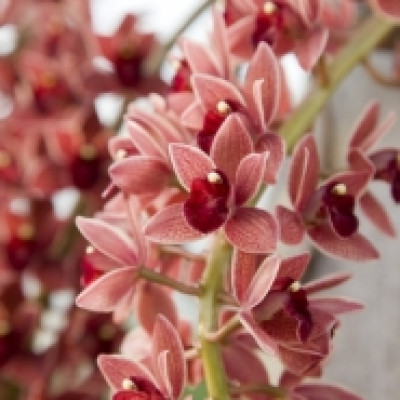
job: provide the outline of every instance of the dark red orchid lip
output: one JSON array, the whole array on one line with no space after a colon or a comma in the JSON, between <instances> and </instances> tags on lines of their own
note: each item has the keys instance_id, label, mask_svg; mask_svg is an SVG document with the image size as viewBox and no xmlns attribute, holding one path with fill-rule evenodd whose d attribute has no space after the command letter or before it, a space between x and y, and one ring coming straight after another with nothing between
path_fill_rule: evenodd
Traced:
<instances>
[{"instance_id":1,"label":"dark red orchid lip","mask_svg":"<svg viewBox=\"0 0 400 400\"><path fill-rule=\"evenodd\" d=\"M190 192L190 197L184 204L184 212L189 224L201 232L208 233L213 231L223 225L227 218L228 214L228 201L230 190L230 186L227 178L223 172L218 170L213 170L204 178L197 178L192 181Z\"/></svg>"}]
</instances>

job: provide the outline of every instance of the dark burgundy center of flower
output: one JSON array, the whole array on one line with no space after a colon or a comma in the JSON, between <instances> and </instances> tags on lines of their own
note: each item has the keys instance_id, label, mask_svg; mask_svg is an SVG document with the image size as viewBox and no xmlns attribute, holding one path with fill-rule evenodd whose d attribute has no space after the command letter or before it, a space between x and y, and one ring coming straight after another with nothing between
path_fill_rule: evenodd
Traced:
<instances>
[{"instance_id":1,"label":"dark burgundy center of flower","mask_svg":"<svg viewBox=\"0 0 400 400\"><path fill-rule=\"evenodd\" d=\"M192 181L190 192L190 197L184 204L184 213L189 224L201 232L208 233L213 231L221 226L225 221L228 215L228 205L227 205L230 189L229 183L225 175L220 170L213 170L204 178L197 178Z\"/></svg>"},{"instance_id":2,"label":"dark burgundy center of flower","mask_svg":"<svg viewBox=\"0 0 400 400\"><path fill-rule=\"evenodd\" d=\"M265 42L272 46L275 42L277 33L283 28L283 6L276 3L272 1L267 1L264 5L264 10L258 13L256 17L255 24L255 28L251 38L253 46L256 47L261 42Z\"/></svg>"},{"instance_id":3,"label":"dark burgundy center of flower","mask_svg":"<svg viewBox=\"0 0 400 400\"><path fill-rule=\"evenodd\" d=\"M139 82L141 78L141 70L144 57L141 53L136 51L132 48L128 47L124 47L120 51L115 58L114 63L115 70L118 78L122 85L128 87L132 87L136 86Z\"/></svg>"},{"instance_id":4,"label":"dark burgundy center of flower","mask_svg":"<svg viewBox=\"0 0 400 400\"><path fill-rule=\"evenodd\" d=\"M355 201L354 196L347 193L347 189L344 184L336 182L331 182L326 188L322 198L322 202L326 207L333 226L338 235L345 237L349 237L357 231L358 225L358 218L354 215Z\"/></svg>"},{"instance_id":5,"label":"dark burgundy center of flower","mask_svg":"<svg viewBox=\"0 0 400 400\"><path fill-rule=\"evenodd\" d=\"M192 91L191 85L190 82L191 71L188 63L186 60L182 60L179 64L179 67L176 72L171 82L171 90L174 92Z\"/></svg>"},{"instance_id":6,"label":"dark burgundy center of flower","mask_svg":"<svg viewBox=\"0 0 400 400\"><path fill-rule=\"evenodd\" d=\"M75 156L72 161L70 165L70 172L73 184L78 188L82 190L88 189L94 186L97 181L99 177L100 173L101 160L97 153L96 149L91 145L85 145L80 149L80 153Z\"/></svg>"},{"instance_id":7,"label":"dark burgundy center of flower","mask_svg":"<svg viewBox=\"0 0 400 400\"><path fill-rule=\"evenodd\" d=\"M0 180L9 183L15 183L19 177L19 173L18 168L14 159L6 150L0 147Z\"/></svg>"},{"instance_id":8,"label":"dark burgundy center of flower","mask_svg":"<svg viewBox=\"0 0 400 400\"><path fill-rule=\"evenodd\" d=\"M132 389L126 389L119 391L113 395L112 400L167 400L157 388L151 382L144 378L138 377L131 377L123 381L123 386L132 386Z\"/></svg>"},{"instance_id":9,"label":"dark burgundy center of flower","mask_svg":"<svg viewBox=\"0 0 400 400\"><path fill-rule=\"evenodd\" d=\"M383 180L389 182L391 185L391 193L392 197L396 203L400 203L400 153L394 153L389 159L384 167L380 166L377 169L374 178ZM379 157L373 157L371 159L372 162L376 162L375 158L379 161Z\"/></svg>"},{"instance_id":10,"label":"dark burgundy center of flower","mask_svg":"<svg viewBox=\"0 0 400 400\"><path fill-rule=\"evenodd\" d=\"M208 154L210 151L213 139L218 130L229 114L233 112L239 111L239 105L232 101L228 100L222 100L217 103L216 109L208 110L205 116L202 129L198 132L197 137L197 141L198 145L202 150Z\"/></svg>"}]
</instances>

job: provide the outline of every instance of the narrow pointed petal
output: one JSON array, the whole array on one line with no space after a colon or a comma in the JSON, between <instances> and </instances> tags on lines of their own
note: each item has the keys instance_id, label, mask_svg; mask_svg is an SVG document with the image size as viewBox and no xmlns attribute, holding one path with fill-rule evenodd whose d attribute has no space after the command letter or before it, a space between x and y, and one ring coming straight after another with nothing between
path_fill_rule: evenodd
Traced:
<instances>
[{"instance_id":1,"label":"narrow pointed petal","mask_svg":"<svg viewBox=\"0 0 400 400\"><path fill-rule=\"evenodd\" d=\"M131 156L114 163L109 169L109 173L113 183L120 188L128 192L138 194L152 192L161 190L167 183L171 173L163 161L159 159L145 156ZM152 178L148 179L150 175Z\"/></svg>"},{"instance_id":2,"label":"narrow pointed petal","mask_svg":"<svg viewBox=\"0 0 400 400\"><path fill-rule=\"evenodd\" d=\"M236 176L235 193L235 205L242 205L253 198L258 192L262 183L265 173L269 152L265 152L263 153L256 153L250 154L243 158L239 165Z\"/></svg>"},{"instance_id":3,"label":"narrow pointed petal","mask_svg":"<svg viewBox=\"0 0 400 400\"><path fill-rule=\"evenodd\" d=\"M325 225L321 225L308 229L308 235L318 249L326 253L331 256L341 259L350 260L359 262L373 260L379 258L379 253L368 240L358 233L356 233L347 238L341 238L335 234L330 226Z\"/></svg>"},{"instance_id":4,"label":"narrow pointed petal","mask_svg":"<svg viewBox=\"0 0 400 400\"><path fill-rule=\"evenodd\" d=\"M174 170L180 183L187 191L190 191L191 184L194 179L206 177L209 172L216 168L212 160L202 151L196 147L183 144L170 144L170 156Z\"/></svg>"},{"instance_id":5,"label":"narrow pointed petal","mask_svg":"<svg viewBox=\"0 0 400 400\"><path fill-rule=\"evenodd\" d=\"M235 178L238 167L242 159L253 151L253 144L249 133L241 119L238 115L232 114L226 118L214 138L211 149L210 154L218 169L222 170L227 175L229 182L233 183Z\"/></svg>"},{"instance_id":6,"label":"narrow pointed petal","mask_svg":"<svg viewBox=\"0 0 400 400\"><path fill-rule=\"evenodd\" d=\"M201 103L204 111L216 109L217 103L220 101L227 101L228 100L240 105L244 106L245 102L239 90L231 83L223 79L203 74L192 74L192 86L197 97Z\"/></svg>"},{"instance_id":7,"label":"narrow pointed petal","mask_svg":"<svg viewBox=\"0 0 400 400\"><path fill-rule=\"evenodd\" d=\"M178 334L171 323L164 316L158 315L154 328L152 337L153 341L152 357L153 361L153 365L156 369L156 375L162 371L158 371L158 360L159 356L162 352L167 351L166 369L171 387L170 398L178 399L186 383L186 363L184 357L184 352L182 343Z\"/></svg>"},{"instance_id":8,"label":"narrow pointed petal","mask_svg":"<svg viewBox=\"0 0 400 400\"><path fill-rule=\"evenodd\" d=\"M396 0L369 0L369 1L371 5L377 12L381 13L397 22L400 21L400 3Z\"/></svg>"},{"instance_id":9,"label":"narrow pointed petal","mask_svg":"<svg viewBox=\"0 0 400 400\"><path fill-rule=\"evenodd\" d=\"M122 267L104 274L81 292L76 299L76 304L78 307L97 312L109 312L113 311L124 296L130 291L132 291L135 284L135 280L136 268L128 267Z\"/></svg>"},{"instance_id":10,"label":"narrow pointed petal","mask_svg":"<svg viewBox=\"0 0 400 400\"><path fill-rule=\"evenodd\" d=\"M309 371L315 367L321 360L321 355L309 353L304 353L298 352L282 346L279 346L279 356L282 362L288 371L296 375L305 375Z\"/></svg>"},{"instance_id":11,"label":"narrow pointed petal","mask_svg":"<svg viewBox=\"0 0 400 400\"><path fill-rule=\"evenodd\" d=\"M332 298L310 299L309 301L310 305L313 309L317 309L326 313L334 315L355 311L362 310L365 306L361 303L350 299L335 297L337 298Z\"/></svg>"},{"instance_id":12,"label":"narrow pointed petal","mask_svg":"<svg viewBox=\"0 0 400 400\"><path fill-rule=\"evenodd\" d=\"M371 192L367 191L360 199L360 205L364 213L372 222L372 223L384 233L390 237L396 237L396 232L386 211L384 208L372 194Z\"/></svg>"},{"instance_id":13,"label":"narrow pointed petal","mask_svg":"<svg viewBox=\"0 0 400 400\"><path fill-rule=\"evenodd\" d=\"M329 30L326 28L320 28L318 27L308 34L307 37L298 41L295 48L295 52L302 68L308 71L314 67L318 61L326 46L328 40L329 34Z\"/></svg>"},{"instance_id":14,"label":"narrow pointed petal","mask_svg":"<svg viewBox=\"0 0 400 400\"><path fill-rule=\"evenodd\" d=\"M285 278L290 278L295 281L299 281L305 272L310 259L310 253L305 253L298 255L292 257L286 258L281 261L280 268L276 279Z\"/></svg>"},{"instance_id":15,"label":"narrow pointed petal","mask_svg":"<svg viewBox=\"0 0 400 400\"><path fill-rule=\"evenodd\" d=\"M263 113L262 111L263 128L269 125L271 121L275 118L280 101L281 84L279 66L276 57L270 47L262 41L258 46L249 64L244 86L249 91L247 94L247 98L253 106L254 110L256 107L253 96L253 85L255 81L262 80L263 82L259 89L255 89L261 94Z\"/></svg>"},{"instance_id":16,"label":"narrow pointed petal","mask_svg":"<svg viewBox=\"0 0 400 400\"><path fill-rule=\"evenodd\" d=\"M232 290L235 297L238 301L240 303L244 302L246 293L256 271L257 261L257 255L248 253L241 252L236 248L234 248L231 270L231 280Z\"/></svg>"},{"instance_id":17,"label":"narrow pointed petal","mask_svg":"<svg viewBox=\"0 0 400 400\"><path fill-rule=\"evenodd\" d=\"M243 326L246 330L254 339L262 351L268 354L275 355L277 351L277 346L274 340L265 333L257 323L254 319L250 312L246 311L241 311L239 315L240 320Z\"/></svg>"},{"instance_id":18,"label":"narrow pointed petal","mask_svg":"<svg viewBox=\"0 0 400 400\"><path fill-rule=\"evenodd\" d=\"M267 212L262 210L242 207L235 211L234 215L230 218L228 220L225 225L225 233L228 240L232 245L237 247L244 252L253 253L261 253L265 254L272 253L276 250L277 242L278 230L276 222L273 216Z\"/></svg>"},{"instance_id":19,"label":"narrow pointed petal","mask_svg":"<svg viewBox=\"0 0 400 400\"><path fill-rule=\"evenodd\" d=\"M182 116L185 111L193 104L195 100L193 92L174 92L172 93L166 94L166 101L169 109L171 109L177 116ZM198 122L195 128L200 129L202 124L201 113L197 118ZM181 120L182 124L184 122Z\"/></svg>"},{"instance_id":20,"label":"narrow pointed petal","mask_svg":"<svg viewBox=\"0 0 400 400\"><path fill-rule=\"evenodd\" d=\"M294 393L298 394L308 400L318 400L322 399L327 400L363 400L362 398L352 393L346 389L334 386L323 384L301 384L294 389Z\"/></svg>"},{"instance_id":21,"label":"narrow pointed petal","mask_svg":"<svg viewBox=\"0 0 400 400\"><path fill-rule=\"evenodd\" d=\"M264 134L258 138L256 145L256 151L260 152L264 152L268 151L269 153L266 170L265 169L264 182L267 184L275 184L277 180L277 177L284 159L286 152L285 147L285 143L281 136L276 134Z\"/></svg>"},{"instance_id":22,"label":"narrow pointed petal","mask_svg":"<svg viewBox=\"0 0 400 400\"><path fill-rule=\"evenodd\" d=\"M161 148L155 139L140 125L134 121L130 120L126 124L129 135L133 143L142 155L148 156L152 158L156 158L165 159L166 155Z\"/></svg>"},{"instance_id":23,"label":"narrow pointed petal","mask_svg":"<svg viewBox=\"0 0 400 400\"><path fill-rule=\"evenodd\" d=\"M115 390L123 390L122 382L126 379L135 376L144 378L154 383L154 379L146 368L138 362L116 355L107 355L103 354L98 356L97 363L102 374L109 385Z\"/></svg>"},{"instance_id":24,"label":"narrow pointed petal","mask_svg":"<svg viewBox=\"0 0 400 400\"><path fill-rule=\"evenodd\" d=\"M135 265L137 261L137 248L130 238L125 233L101 220L97 219L82 217L77 217L76 222L78 228L82 234L99 252L124 265Z\"/></svg>"},{"instance_id":25,"label":"narrow pointed petal","mask_svg":"<svg viewBox=\"0 0 400 400\"><path fill-rule=\"evenodd\" d=\"M202 238L204 235L190 226L185 218L183 210L183 203L179 204L174 204L167 207L152 217L145 228L145 236L151 241L164 244L178 244Z\"/></svg>"},{"instance_id":26,"label":"narrow pointed petal","mask_svg":"<svg viewBox=\"0 0 400 400\"><path fill-rule=\"evenodd\" d=\"M364 171L369 172L372 177L375 173L375 168L374 164L370 161L366 154L361 151L361 150L357 148L353 148L349 151L348 158L348 162L350 166L353 171L360 171L360 172Z\"/></svg>"},{"instance_id":27,"label":"narrow pointed petal","mask_svg":"<svg viewBox=\"0 0 400 400\"><path fill-rule=\"evenodd\" d=\"M218 8L213 8L213 18L214 26L213 37L216 54L218 58L220 70L220 75L227 79L230 77L230 58L228 38L227 34L227 30L222 14L216 9Z\"/></svg>"},{"instance_id":28,"label":"narrow pointed petal","mask_svg":"<svg viewBox=\"0 0 400 400\"><path fill-rule=\"evenodd\" d=\"M302 220L298 213L292 211L282 206L277 206L276 211L276 216L279 224L280 234L280 240L284 243L290 245L294 245L299 244L302 240L305 233L305 228Z\"/></svg>"},{"instance_id":29,"label":"narrow pointed petal","mask_svg":"<svg viewBox=\"0 0 400 400\"><path fill-rule=\"evenodd\" d=\"M315 190L319 178L320 166L318 154L315 140L311 134L308 134L301 139L296 146L293 153L292 161L289 176L289 192L290 198L296 210L303 211Z\"/></svg>"},{"instance_id":30,"label":"narrow pointed petal","mask_svg":"<svg viewBox=\"0 0 400 400\"><path fill-rule=\"evenodd\" d=\"M175 305L171 297L171 294L166 292L162 287L152 284L144 283L137 291L135 298L134 307L136 311L135 314L141 326L150 334L152 333L158 314L165 316L174 326L177 326L178 319Z\"/></svg>"},{"instance_id":31,"label":"narrow pointed petal","mask_svg":"<svg viewBox=\"0 0 400 400\"><path fill-rule=\"evenodd\" d=\"M218 73L216 66L212 58L206 48L201 45L190 40L185 40L185 39L181 42L183 52L193 73L203 73L212 75L216 76Z\"/></svg>"},{"instance_id":32,"label":"narrow pointed petal","mask_svg":"<svg viewBox=\"0 0 400 400\"><path fill-rule=\"evenodd\" d=\"M316 293L323 290L327 290L337 286L349 280L353 275L346 273L337 274L329 275L325 277L315 280L305 284L302 288L308 293L306 294L311 294Z\"/></svg>"},{"instance_id":33,"label":"narrow pointed petal","mask_svg":"<svg viewBox=\"0 0 400 400\"><path fill-rule=\"evenodd\" d=\"M280 261L279 257L275 255L270 255L272 256L267 257L263 262L258 268L248 288L243 305L244 309L251 309L260 303L265 297L269 291L277 275L280 265Z\"/></svg>"}]
</instances>

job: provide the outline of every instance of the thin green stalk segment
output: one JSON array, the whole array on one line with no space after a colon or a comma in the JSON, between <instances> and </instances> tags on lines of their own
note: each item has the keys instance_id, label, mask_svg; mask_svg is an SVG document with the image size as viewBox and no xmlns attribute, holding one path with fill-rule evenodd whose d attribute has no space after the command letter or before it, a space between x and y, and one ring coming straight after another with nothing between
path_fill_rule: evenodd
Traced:
<instances>
[{"instance_id":1,"label":"thin green stalk segment","mask_svg":"<svg viewBox=\"0 0 400 400\"><path fill-rule=\"evenodd\" d=\"M334 58L328 67L326 72L329 77L329 83L322 87L315 88L308 96L303 103L282 125L280 129L280 133L286 140L288 151L291 151L298 140L311 126L316 116L332 95L334 91L341 82L354 67L361 61L391 32L395 25L389 21L380 18L376 16L372 16L363 23L355 33L349 42Z\"/></svg>"},{"instance_id":2,"label":"thin green stalk segment","mask_svg":"<svg viewBox=\"0 0 400 400\"><path fill-rule=\"evenodd\" d=\"M199 333L201 345L201 349L200 353L202 360L209 397L214 400L230 400L227 380L221 354L220 344L210 341L205 337L204 332L211 332L217 330L218 314L218 295L221 291L224 276L228 266L231 254L231 248L221 236L216 236L215 240L206 269L203 276L203 284L204 292L200 300L200 320Z\"/></svg>"}]
</instances>

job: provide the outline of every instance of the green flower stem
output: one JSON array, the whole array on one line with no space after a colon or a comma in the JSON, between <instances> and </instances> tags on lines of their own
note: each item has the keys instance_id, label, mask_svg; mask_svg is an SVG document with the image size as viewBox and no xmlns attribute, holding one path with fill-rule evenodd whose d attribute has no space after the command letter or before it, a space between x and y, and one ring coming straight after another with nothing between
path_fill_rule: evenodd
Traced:
<instances>
[{"instance_id":1,"label":"green flower stem","mask_svg":"<svg viewBox=\"0 0 400 400\"><path fill-rule=\"evenodd\" d=\"M229 400L230 398L227 380L221 354L220 344L209 340L206 333L215 331L217 329L218 317L218 296L222 289L223 279L227 270L231 255L231 248L226 242L222 236L218 235L215 239L211 253L203 277L203 284L204 292L200 299L200 316L199 337L201 345L200 354L202 359L208 393L209 397L213 400Z\"/></svg>"},{"instance_id":2,"label":"green flower stem","mask_svg":"<svg viewBox=\"0 0 400 400\"><path fill-rule=\"evenodd\" d=\"M227 338L234 332L242 326L239 318L237 314L236 314L221 327L218 331L214 332L206 332L205 335L212 341L218 342L222 342Z\"/></svg>"},{"instance_id":3,"label":"green flower stem","mask_svg":"<svg viewBox=\"0 0 400 400\"><path fill-rule=\"evenodd\" d=\"M196 286L188 285L184 283L173 279L161 273L155 271L151 269L144 267L140 267L137 272L139 277L148 281L169 287L181 293L185 294L199 297L202 293L201 287Z\"/></svg>"},{"instance_id":4,"label":"green flower stem","mask_svg":"<svg viewBox=\"0 0 400 400\"><path fill-rule=\"evenodd\" d=\"M280 129L280 134L285 138L288 151L291 151L300 137L310 128L316 116L332 95L334 91L341 82L356 65L361 61L394 29L395 25L391 22L380 18L376 16L371 16L359 27L352 37L347 45L336 55L332 61L326 68L326 73L329 78L329 82L322 87L316 87L308 96L305 100L283 124Z\"/></svg>"}]
</instances>

